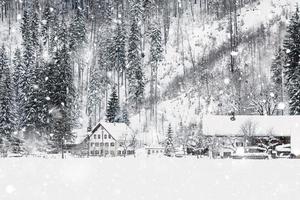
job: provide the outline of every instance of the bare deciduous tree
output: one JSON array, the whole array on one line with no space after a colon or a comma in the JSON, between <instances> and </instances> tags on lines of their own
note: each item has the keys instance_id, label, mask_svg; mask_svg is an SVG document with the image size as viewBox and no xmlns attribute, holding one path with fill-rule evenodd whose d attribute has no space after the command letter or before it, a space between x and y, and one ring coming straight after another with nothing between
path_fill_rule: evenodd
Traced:
<instances>
[{"instance_id":1,"label":"bare deciduous tree","mask_svg":"<svg viewBox=\"0 0 300 200\"><path fill-rule=\"evenodd\" d=\"M244 138L244 146L247 146L247 143L253 144L253 136L255 136L256 132L256 125L253 121L249 120L247 121L243 124L242 124L240 128L240 132L241 132Z\"/></svg>"}]
</instances>

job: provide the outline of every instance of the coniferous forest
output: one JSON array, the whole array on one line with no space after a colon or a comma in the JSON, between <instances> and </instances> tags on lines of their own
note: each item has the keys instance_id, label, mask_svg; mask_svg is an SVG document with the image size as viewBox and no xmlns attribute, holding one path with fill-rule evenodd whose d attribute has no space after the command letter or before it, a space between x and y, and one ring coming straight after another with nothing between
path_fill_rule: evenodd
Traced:
<instances>
[{"instance_id":1,"label":"coniferous forest","mask_svg":"<svg viewBox=\"0 0 300 200\"><path fill-rule=\"evenodd\" d=\"M74 141L77 137L78 130L90 131L102 120L112 123L125 123L144 135L144 143L163 142L166 138L173 142L186 144L188 135L195 141L201 138L201 117L205 114L228 115L300 115L300 11L296 3L291 1L290 7L281 5L275 0L271 2L273 15L256 21L246 14L263 8L264 2L257 0L93 0L26 0L20 1L0 0L0 134L1 148L13 152L55 151ZM171 139L171 132L176 135Z\"/></svg>"}]
</instances>

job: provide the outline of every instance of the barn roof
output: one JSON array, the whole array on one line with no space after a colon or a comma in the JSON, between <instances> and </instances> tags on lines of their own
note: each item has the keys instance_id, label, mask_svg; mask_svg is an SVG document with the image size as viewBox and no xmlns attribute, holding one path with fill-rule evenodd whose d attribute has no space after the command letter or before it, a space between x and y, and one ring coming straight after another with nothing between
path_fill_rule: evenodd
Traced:
<instances>
[{"instance_id":1,"label":"barn roof","mask_svg":"<svg viewBox=\"0 0 300 200\"><path fill-rule=\"evenodd\" d=\"M203 135L220 136L239 136L243 135L242 130L241 132L241 127L250 122L255 128L254 135L259 136L266 136L271 134L275 136L290 136L296 133L300 134L300 116L278 116L244 115L236 115L234 120L230 120L231 116L217 115L205 115L203 118Z\"/></svg>"}]
</instances>

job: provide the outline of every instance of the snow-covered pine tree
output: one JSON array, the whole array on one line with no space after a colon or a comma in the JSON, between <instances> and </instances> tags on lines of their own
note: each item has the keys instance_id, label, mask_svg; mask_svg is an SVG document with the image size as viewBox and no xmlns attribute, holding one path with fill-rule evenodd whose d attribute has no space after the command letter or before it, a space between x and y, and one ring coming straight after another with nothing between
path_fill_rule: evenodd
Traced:
<instances>
[{"instance_id":1,"label":"snow-covered pine tree","mask_svg":"<svg viewBox=\"0 0 300 200\"><path fill-rule=\"evenodd\" d=\"M74 77L77 77L76 92L76 98L74 102L74 107L73 112L76 120L80 118L82 113L81 112L82 110L80 105L82 101L83 91L83 68L84 70L83 60L84 60L82 56L83 54L83 50L87 41L86 36L86 23L83 8L79 7L76 7L74 16L73 17L70 24L69 29L69 48L72 54L71 55L71 64L75 73L75 66L79 67L78 68L77 73L79 74L75 74ZM78 127L82 126L81 125L79 121L77 120L74 125Z\"/></svg>"},{"instance_id":2,"label":"snow-covered pine tree","mask_svg":"<svg viewBox=\"0 0 300 200\"><path fill-rule=\"evenodd\" d=\"M36 123L39 120L36 118L37 114L36 104L37 100L39 85L35 84L36 75L35 72L35 68L39 62L37 60L38 56L37 55L40 50L38 40L39 42L38 23L38 16L32 3L29 3L24 10L23 19L21 27L23 42L22 44L23 48L24 75L22 76L21 85L22 95L19 97L22 99L21 106L22 104L22 109L21 124L22 128L25 128L25 137L35 137L36 131L34 131L36 128Z\"/></svg>"},{"instance_id":3,"label":"snow-covered pine tree","mask_svg":"<svg viewBox=\"0 0 300 200\"><path fill-rule=\"evenodd\" d=\"M35 5L31 10L31 18L30 29L31 35L30 37L33 48L33 52L34 52L36 56L39 52L39 48L36 47L39 47L39 35L40 37L39 29L40 21L39 17L38 8L35 7L38 5Z\"/></svg>"},{"instance_id":4,"label":"snow-covered pine tree","mask_svg":"<svg viewBox=\"0 0 300 200\"><path fill-rule=\"evenodd\" d=\"M130 124L128 112L126 106L127 108L126 104L123 108L121 114L122 112L122 117L121 122L124 123L129 126Z\"/></svg>"},{"instance_id":5,"label":"snow-covered pine tree","mask_svg":"<svg viewBox=\"0 0 300 200\"><path fill-rule=\"evenodd\" d=\"M106 76L106 72L102 65L98 65L102 63L103 60L100 61L97 66L93 67L90 72L90 75L88 93L87 113L90 118L94 117L92 122L91 120L91 124L94 125L96 124L100 117L97 120L97 112L100 112L101 108L101 101L106 98L105 97L105 90L108 84L108 79Z\"/></svg>"},{"instance_id":6,"label":"snow-covered pine tree","mask_svg":"<svg viewBox=\"0 0 300 200\"><path fill-rule=\"evenodd\" d=\"M143 100L144 86L144 76L142 66L141 43L141 29L139 24L141 19L141 4L140 0L137 0L133 2L132 8L130 13L131 17L131 25L129 39L128 60L129 66L127 70L127 74L129 85L129 97L131 101L135 106L136 110L139 110Z\"/></svg>"},{"instance_id":7,"label":"snow-covered pine tree","mask_svg":"<svg viewBox=\"0 0 300 200\"><path fill-rule=\"evenodd\" d=\"M135 85L133 87L133 92L134 90L133 97L134 98L132 98L135 103L135 104L137 111L140 111L141 107L142 103L143 105L144 95L145 81L143 69L141 64L139 64L136 69L135 72ZM131 91L132 93L132 90Z\"/></svg>"},{"instance_id":8,"label":"snow-covered pine tree","mask_svg":"<svg viewBox=\"0 0 300 200\"><path fill-rule=\"evenodd\" d=\"M157 5L156 6L154 0L142 0L143 12L143 18L146 23L149 22L150 22L153 12Z\"/></svg>"},{"instance_id":9,"label":"snow-covered pine tree","mask_svg":"<svg viewBox=\"0 0 300 200\"><path fill-rule=\"evenodd\" d=\"M173 154L175 150L174 148L173 133L172 129L171 124L169 124L166 138L165 143L165 155L170 156L171 156L172 152Z\"/></svg>"},{"instance_id":10,"label":"snow-covered pine tree","mask_svg":"<svg viewBox=\"0 0 300 200\"><path fill-rule=\"evenodd\" d=\"M150 64L151 69L150 86L150 98L151 116L155 115L154 114L154 106L157 102L157 86L158 82L157 78L158 64L162 59L163 55L162 40L162 35L160 26L158 23L154 23L151 28L150 37L151 41L150 45Z\"/></svg>"},{"instance_id":11,"label":"snow-covered pine tree","mask_svg":"<svg viewBox=\"0 0 300 200\"><path fill-rule=\"evenodd\" d=\"M14 141L13 131L14 133L15 118L13 110L13 94L10 71L9 64L4 45L3 45L0 50L0 136L1 140L4 139L10 142Z\"/></svg>"},{"instance_id":12,"label":"snow-covered pine tree","mask_svg":"<svg viewBox=\"0 0 300 200\"><path fill-rule=\"evenodd\" d=\"M57 148L63 148L66 141L71 142L74 137L72 130L74 122L74 118L72 110L74 104L75 94L75 90L73 72L70 62L70 58L69 39L68 30L66 25L64 21L62 21L58 38L57 49L55 53L54 61L55 69L53 69L53 73L55 74L56 78L53 82L55 81L55 85L51 86L53 87L51 102L53 106L57 111L57 113L53 113L52 117L53 125L53 139L55 143Z\"/></svg>"},{"instance_id":13,"label":"snow-covered pine tree","mask_svg":"<svg viewBox=\"0 0 300 200\"><path fill-rule=\"evenodd\" d=\"M70 50L73 51L79 50L83 48L83 47L86 42L86 30L85 23L86 25L85 18L83 12L84 11L80 8L76 8L75 15L72 19L70 26L69 33L70 31Z\"/></svg>"},{"instance_id":14,"label":"snow-covered pine tree","mask_svg":"<svg viewBox=\"0 0 300 200\"><path fill-rule=\"evenodd\" d=\"M285 67L285 75L286 81L285 81L289 98L289 106L290 114L295 115L299 115L300 113L300 89L299 91L300 85L300 42L300 17L299 8L297 7L295 12L291 18L290 23L287 28L287 34L286 38L284 42L284 46L286 50L287 55L287 59Z\"/></svg>"},{"instance_id":15,"label":"snow-covered pine tree","mask_svg":"<svg viewBox=\"0 0 300 200\"><path fill-rule=\"evenodd\" d=\"M51 56L53 55L54 48L56 44L56 37L58 30L58 25L59 27L58 20L56 10L55 8L51 6L48 0L43 11L41 19L41 34L43 42L46 47L44 48L46 49L48 54Z\"/></svg>"},{"instance_id":16,"label":"snow-covered pine tree","mask_svg":"<svg viewBox=\"0 0 300 200\"><path fill-rule=\"evenodd\" d=\"M120 95L120 74L122 74L125 72L126 68L126 32L123 21L121 20L117 20L117 24L115 32L115 37L114 35L111 59L113 67L113 71L114 69L117 73L118 94L119 97Z\"/></svg>"},{"instance_id":17,"label":"snow-covered pine tree","mask_svg":"<svg viewBox=\"0 0 300 200\"><path fill-rule=\"evenodd\" d=\"M280 100L283 101L283 67L284 69L286 55L284 50L280 47L276 52L275 58L272 63L271 67L271 71L272 75L271 78L274 85L274 88L277 94L277 95L281 97Z\"/></svg>"},{"instance_id":18,"label":"snow-covered pine tree","mask_svg":"<svg viewBox=\"0 0 300 200\"><path fill-rule=\"evenodd\" d=\"M17 47L13 60L13 81L14 101L14 106L16 117L16 122L15 120L16 126L16 130L19 132L21 129L21 121L20 116L22 116L22 103L21 105L23 95L22 86L22 82L21 82L24 76L24 68L21 51Z\"/></svg>"},{"instance_id":19,"label":"snow-covered pine tree","mask_svg":"<svg viewBox=\"0 0 300 200\"><path fill-rule=\"evenodd\" d=\"M120 115L120 111L119 100L117 94L117 92L115 88L113 88L108 104L108 106L106 112L106 121L111 123L118 122L119 122Z\"/></svg>"}]
</instances>

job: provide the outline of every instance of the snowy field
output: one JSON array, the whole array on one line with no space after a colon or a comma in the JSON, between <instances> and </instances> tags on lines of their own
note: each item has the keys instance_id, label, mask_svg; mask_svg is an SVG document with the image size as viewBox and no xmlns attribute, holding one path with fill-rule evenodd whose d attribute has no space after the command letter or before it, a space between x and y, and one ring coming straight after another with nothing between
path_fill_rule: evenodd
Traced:
<instances>
[{"instance_id":1,"label":"snowy field","mask_svg":"<svg viewBox=\"0 0 300 200\"><path fill-rule=\"evenodd\" d=\"M300 196L300 160L217 160L186 158L181 159L155 158L142 158L85 159L68 159L64 160L54 159L30 159L0 159L0 200L7 200L101 200L141 200L145 199L150 200L182 200L196 199L203 200L220 199L225 200L229 199L248 200L298 200Z\"/></svg>"}]
</instances>

